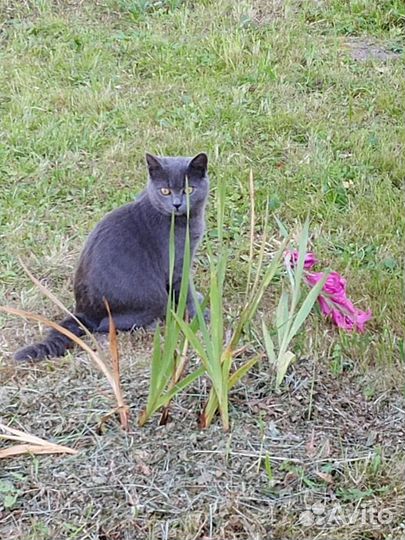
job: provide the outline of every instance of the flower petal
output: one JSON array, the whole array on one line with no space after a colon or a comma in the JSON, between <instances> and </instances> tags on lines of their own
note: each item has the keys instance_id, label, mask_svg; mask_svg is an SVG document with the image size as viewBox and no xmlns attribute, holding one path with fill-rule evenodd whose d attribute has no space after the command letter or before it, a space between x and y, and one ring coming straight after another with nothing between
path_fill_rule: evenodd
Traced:
<instances>
[{"instance_id":1,"label":"flower petal","mask_svg":"<svg viewBox=\"0 0 405 540\"><path fill-rule=\"evenodd\" d=\"M357 310L355 322L355 328L357 332L362 333L365 331L365 323L372 318L372 312L373 311L369 310L367 312L359 310Z\"/></svg>"},{"instance_id":2,"label":"flower petal","mask_svg":"<svg viewBox=\"0 0 405 540\"><path fill-rule=\"evenodd\" d=\"M354 313L349 314L342 311L338 307L331 309L332 320L338 327L348 331L354 331L362 334L365 330L365 323L372 318L372 314L371 310L365 312L354 308Z\"/></svg>"},{"instance_id":3,"label":"flower petal","mask_svg":"<svg viewBox=\"0 0 405 540\"><path fill-rule=\"evenodd\" d=\"M338 294L335 294L328 296L329 300L339 308L340 310L348 315L355 315L357 310L356 309L350 299L348 298L343 294L339 295Z\"/></svg>"},{"instance_id":4,"label":"flower petal","mask_svg":"<svg viewBox=\"0 0 405 540\"><path fill-rule=\"evenodd\" d=\"M318 302L320 306L321 311L323 315L327 316L331 314L332 309L330 306L330 305L325 297L321 295L319 295L318 298Z\"/></svg>"},{"instance_id":5,"label":"flower petal","mask_svg":"<svg viewBox=\"0 0 405 540\"><path fill-rule=\"evenodd\" d=\"M348 331L352 331L354 327L354 321L347 315L343 313L338 309L332 309L332 320L338 327Z\"/></svg>"},{"instance_id":6,"label":"flower petal","mask_svg":"<svg viewBox=\"0 0 405 540\"><path fill-rule=\"evenodd\" d=\"M337 272L331 272L328 277L323 288L323 290L329 294L338 295L342 295L346 293L346 280Z\"/></svg>"},{"instance_id":7,"label":"flower petal","mask_svg":"<svg viewBox=\"0 0 405 540\"><path fill-rule=\"evenodd\" d=\"M319 295L318 300L322 314L327 317L331 318L332 322L340 328L347 331L355 331L361 333L365 331L365 323L373 317L371 310L365 312L356 308L346 294L347 281L342 275L337 272L330 272L322 289L322 294ZM305 280L309 287L315 286L324 276L324 272L308 272L314 265L318 263L314 253L310 252L306 254L304 262ZM299 253L296 249L295 251L287 251L285 257L285 264L293 269L297 265L299 257Z\"/></svg>"},{"instance_id":8,"label":"flower petal","mask_svg":"<svg viewBox=\"0 0 405 540\"><path fill-rule=\"evenodd\" d=\"M304 265L304 269L306 270L310 270L318 261L314 253L313 252L309 252L305 254ZM299 256L299 252L296 250L292 251L288 251L285 259L287 264L289 263L291 267L295 267L297 265Z\"/></svg>"},{"instance_id":9,"label":"flower petal","mask_svg":"<svg viewBox=\"0 0 405 540\"><path fill-rule=\"evenodd\" d=\"M323 278L324 274L323 272L309 272L305 274L305 279L308 285L312 286L311 287L315 285Z\"/></svg>"}]
</instances>

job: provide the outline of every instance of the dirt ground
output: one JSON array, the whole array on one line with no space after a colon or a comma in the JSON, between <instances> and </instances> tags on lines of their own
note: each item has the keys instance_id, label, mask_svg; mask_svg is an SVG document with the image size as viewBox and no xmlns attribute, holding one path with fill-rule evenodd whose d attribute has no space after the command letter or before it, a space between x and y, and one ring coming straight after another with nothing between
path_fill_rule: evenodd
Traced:
<instances>
[{"instance_id":1,"label":"dirt ground","mask_svg":"<svg viewBox=\"0 0 405 540\"><path fill-rule=\"evenodd\" d=\"M290 372L284 389L277 395L273 388L273 378L265 361L232 392L231 405L232 428L229 434L223 433L218 421L207 431L198 430L197 416L207 394L207 387L194 387L173 404L171 421L165 426L158 426L158 415L144 428L137 427L137 417L147 398L149 334L121 335L123 389L131 410L131 427L128 433L121 432L116 418L100 423L113 404L108 386L84 354L73 352L61 360L18 366L8 363L1 371L1 421L80 451L76 456L28 456L2 460L0 466L0 536L9 540L60 538L97 539L189 539L374 538L403 538L405 497L405 415L404 376L393 370L391 378L386 367L383 379L378 369L368 370L366 375L352 365L345 365L335 374L330 362L302 359ZM3 505L7 494L14 499L13 504Z\"/></svg>"}]
</instances>

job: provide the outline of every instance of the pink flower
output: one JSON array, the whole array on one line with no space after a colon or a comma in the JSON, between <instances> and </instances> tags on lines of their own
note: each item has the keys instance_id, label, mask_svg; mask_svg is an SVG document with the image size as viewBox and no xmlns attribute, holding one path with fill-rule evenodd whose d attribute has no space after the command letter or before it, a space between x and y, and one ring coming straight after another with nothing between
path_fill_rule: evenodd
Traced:
<instances>
[{"instance_id":1,"label":"pink flower","mask_svg":"<svg viewBox=\"0 0 405 540\"><path fill-rule=\"evenodd\" d=\"M298 251L294 250L295 251L287 251L286 257L285 259L287 264L289 263L291 267L297 266L299 255ZM314 253L310 252L306 254L304 262L304 268L305 270L309 270L318 262L316 258Z\"/></svg>"},{"instance_id":2,"label":"pink flower","mask_svg":"<svg viewBox=\"0 0 405 540\"><path fill-rule=\"evenodd\" d=\"M326 281L323 287L323 291L330 295L333 295L337 297L345 297L346 293L346 281L339 273L335 272L331 272L328 276ZM307 283L313 286L324 277L324 272L314 273L310 273L308 272L305 277Z\"/></svg>"},{"instance_id":3,"label":"pink flower","mask_svg":"<svg viewBox=\"0 0 405 540\"><path fill-rule=\"evenodd\" d=\"M337 272L330 272L322 289L322 293L318 297L318 301L321 311L326 317L330 317L333 323L342 329L349 331L355 331L361 333L365 332L365 323L372 318L372 310L363 311L356 308L346 294L346 279ZM311 287L315 286L324 276L324 272L311 272L305 271L305 281ZM308 253L305 258L304 266L304 270L309 270L317 263L317 259L313 253ZM298 252L294 251L287 254L286 259L291 266L296 266L298 259Z\"/></svg>"},{"instance_id":4,"label":"pink flower","mask_svg":"<svg viewBox=\"0 0 405 540\"><path fill-rule=\"evenodd\" d=\"M320 294L318 298L322 313L326 316L330 316L334 324L343 329L349 331L355 331L361 333L365 332L365 323L372 318L371 310L364 312L355 307L351 301L346 297L342 298L331 295L324 295Z\"/></svg>"},{"instance_id":5,"label":"pink flower","mask_svg":"<svg viewBox=\"0 0 405 540\"><path fill-rule=\"evenodd\" d=\"M322 315L328 316L332 313L332 309L325 298L321 295L319 295L318 298L318 302L320 306L321 312L324 314Z\"/></svg>"},{"instance_id":6,"label":"pink flower","mask_svg":"<svg viewBox=\"0 0 405 540\"><path fill-rule=\"evenodd\" d=\"M362 334L365 330L365 323L371 319L372 315L371 310L365 312L354 308L354 312L350 314L346 314L338 309L332 309L332 319L335 324L339 327L348 331L355 331Z\"/></svg>"}]
</instances>

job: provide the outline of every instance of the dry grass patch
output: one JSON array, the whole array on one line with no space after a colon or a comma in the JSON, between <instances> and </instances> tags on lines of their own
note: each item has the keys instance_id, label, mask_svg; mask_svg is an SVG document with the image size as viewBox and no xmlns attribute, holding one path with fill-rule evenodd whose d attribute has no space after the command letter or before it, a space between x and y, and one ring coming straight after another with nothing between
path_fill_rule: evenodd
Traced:
<instances>
[{"instance_id":1,"label":"dry grass patch","mask_svg":"<svg viewBox=\"0 0 405 540\"><path fill-rule=\"evenodd\" d=\"M83 356L65 358L59 363L45 362L33 368L10 368L2 390L3 420L24 419L24 426L38 434L80 449L79 456L63 457L19 458L3 467L0 482L8 482L18 494L14 506L1 514L0 531L11 539L21 538L21 531L43 529L43 538L69 538L73 531L81 531L82 537L131 538L201 538L230 539L266 537L275 538L313 538L314 528L302 527L303 512L311 512L321 503L327 518L338 506L345 515L353 515L357 507L389 510L390 523L367 523L366 530L359 520L350 525L332 522L327 528L320 525L315 529L320 538L356 538L362 531L382 537L400 530L405 494L402 479L405 458L403 454L405 402L401 391L405 382L402 376L391 390L370 398L365 391L380 374L371 372L365 377L354 370L337 377L324 362L303 361L290 372L285 389L279 394L272 393L266 365L251 373L244 384L232 390L231 433L225 435L218 424L205 431L198 431L196 409L203 407L209 389L198 385L176 399L172 421L166 426L148 425L141 429L133 424L127 434L120 431L116 422L100 425L100 421L109 405L108 386ZM120 335L122 353L122 380L133 418L138 415L146 398L149 367L147 362L152 336L140 335L131 340L127 335Z\"/></svg>"}]
</instances>

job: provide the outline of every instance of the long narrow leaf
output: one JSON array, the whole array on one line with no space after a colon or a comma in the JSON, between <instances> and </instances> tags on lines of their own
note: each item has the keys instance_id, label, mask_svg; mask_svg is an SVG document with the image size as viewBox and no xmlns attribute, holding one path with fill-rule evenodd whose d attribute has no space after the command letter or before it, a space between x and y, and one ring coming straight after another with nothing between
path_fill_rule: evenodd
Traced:
<instances>
[{"instance_id":1,"label":"long narrow leaf","mask_svg":"<svg viewBox=\"0 0 405 540\"><path fill-rule=\"evenodd\" d=\"M221 399L219 403L219 407L224 431L228 431L229 427L228 400L229 401L228 395L229 391L229 376L232 363L233 359L233 352L227 347L224 351L221 357L222 371L222 394Z\"/></svg>"},{"instance_id":2,"label":"long narrow leaf","mask_svg":"<svg viewBox=\"0 0 405 540\"><path fill-rule=\"evenodd\" d=\"M214 355L212 341L207 325L205 321L204 315L201 304L200 304L195 291L193 291L195 308L196 310L196 317L198 324L198 329L201 333L203 338L203 342L207 353L207 357L212 359ZM176 316L176 321L178 318Z\"/></svg>"},{"instance_id":3,"label":"long narrow leaf","mask_svg":"<svg viewBox=\"0 0 405 540\"><path fill-rule=\"evenodd\" d=\"M163 346L163 350L158 358L158 362L153 367L157 373L156 382L156 386L152 386L150 382L150 397L148 397L148 404L146 410L148 419L156 410L156 404L169 384L174 371L174 361L176 344L176 340L166 338Z\"/></svg>"},{"instance_id":4,"label":"long narrow leaf","mask_svg":"<svg viewBox=\"0 0 405 540\"><path fill-rule=\"evenodd\" d=\"M202 361L213 384L221 402L222 388L222 373L220 361L221 360L214 357L212 343L202 314L200 305L196 303L196 310L200 325L200 329L203 335L203 339L204 347L191 329L190 326L181 319L175 313L173 314L182 331L187 338Z\"/></svg>"},{"instance_id":5,"label":"long narrow leaf","mask_svg":"<svg viewBox=\"0 0 405 540\"><path fill-rule=\"evenodd\" d=\"M157 404L162 394L172 378L175 367L174 362L179 333L177 325L173 317L174 301L174 284L173 279L176 260L175 243L175 216L173 212L171 220L169 239L169 291L166 312L165 328L163 345L162 346L159 325L156 327L154 338L153 353L151 365L151 374L147 404L146 408L142 413L139 419L139 423L143 425L158 408ZM183 318L188 290L184 291L184 269L189 267L189 246L188 244L190 235L186 234L185 251L183 262L183 276L176 308Z\"/></svg>"},{"instance_id":6,"label":"long narrow leaf","mask_svg":"<svg viewBox=\"0 0 405 540\"><path fill-rule=\"evenodd\" d=\"M279 228L280 234L285 238L287 238L289 235L288 231L286 227L280 219L276 216L275 215L275 220Z\"/></svg>"},{"instance_id":7,"label":"long narrow leaf","mask_svg":"<svg viewBox=\"0 0 405 540\"><path fill-rule=\"evenodd\" d=\"M156 404L160 397L161 379L161 375L163 367L163 359L161 341L160 326L157 324L154 335L153 346L153 351L151 363L151 374L147 402L145 409L141 413L138 419L138 423L141 427L148 421L151 416L157 409Z\"/></svg>"},{"instance_id":8,"label":"long narrow leaf","mask_svg":"<svg viewBox=\"0 0 405 540\"><path fill-rule=\"evenodd\" d=\"M187 354L189 346L188 340L184 336L180 350L181 350L180 354L177 356L177 360L174 371L171 384L175 385L180 379L185 367L187 360Z\"/></svg>"},{"instance_id":9,"label":"long narrow leaf","mask_svg":"<svg viewBox=\"0 0 405 540\"><path fill-rule=\"evenodd\" d=\"M0 430L4 432L4 434L0 434L0 438L4 439L8 439L16 441L22 442L39 445L52 444L47 441L29 433L11 427L4 424L0 422Z\"/></svg>"},{"instance_id":10,"label":"long narrow leaf","mask_svg":"<svg viewBox=\"0 0 405 540\"><path fill-rule=\"evenodd\" d=\"M166 310L166 322L170 316L170 312L173 308L173 281L175 262L175 215L176 214L172 213L171 218L171 223L169 237L169 283L168 300Z\"/></svg>"},{"instance_id":11,"label":"long narrow leaf","mask_svg":"<svg viewBox=\"0 0 405 540\"><path fill-rule=\"evenodd\" d=\"M250 168L249 179L249 188L250 210L250 233L249 248L248 271L245 295L247 300L250 288L251 280L251 275L253 264L254 245L255 223L255 194L253 176L253 172Z\"/></svg>"},{"instance_id":12,"label":"long narrow leaf","mask_svg":"<svg viewBox=\"0 0 405 540\"><path fill-rule=\"evenodd\" d=\"M252 300L252 299L256 293L261 275L264 258L267 239L268 224L269 214L269 203L267 200L264 220L263 233L259 254L257 262L256 273L255 279L252 288L251 286L251 291L250 298L248 302L249 304Z\"/></svg>"},{"instance_id":13,"label":"long narrow leaf","mask_svg":"<svg viewBox=\"0 0 405 540\"><path fill-rule=\"evenodd\" d=\"M176 310L179 317L183 318L185 312L187 300L188 295L193 293L189 291L190 279L191 256L190 235L189 226L189 222L187 219L185 243L183 258L182 275L179 298L178 299L177 310Z\"/></svg>"},{"instance_id":14,"label":"long narrow leaf","mask_svg":"<svg viewBox=\"0 0 405 540\"><path fill-rule=\"evenodd\" d=\"M278 388L283 380L289 366L295 358L295 355L291 351L287 351L278 357L277 364L276 387Z\"/></svg>"},{"instance_id":15,"label":"long narrow leaf","mask_svg":"<svg viewBox=\"0 0 405 540\"><path fill-rule=\"evenodd\" d=\"M300 234L298 242L299 247L298 260L294 272L292 270L289 265L287 268L287 272L291 282L292 296L289 310L288 319L285 325L282 340L279 344L279 353L278 357L282 358L288 349L289 341L289 337L291 333L291 327L294 321L294 315L300 299L301 291L301 284L303 277L305 257L306 255L309 232L309 220L307 219Z\"/></svg>"},{"instance_id":16,"label":"long narrow leaf","mask_svg":"<svg viewBox=\"0 0 405 540\"><path fill-rule=\"evenodd\" d=\"M276 358L274 344L267 327L264 321L262 321L262 328L264 339L266 352L269 359L272 364L276 364Z\"/></svg>"},{"instance_id":17,"label":"long narrow leaf","mask_svg":"<svg viewBox=\"0 0 405 540\"><path fill-rule=\"evenodd\" d=\"M66 453L76 455L78 451L65 446L50 442L25 432L10 427L0 422L0 430L4 432L4 434L0 434L0 438L17 441L24 444L15 445L8 448L4 448L0 450L0 458L6 458L27 453L38 454L61 453Z\"/></svg>"},{"instance_id":18,"label":"long narrow leaf","mask_svg":"<svg viewBox=\"0 0 405 540\"><path fill-rule=\"evenodd\" d=\"M211 267L210 296L211 324L211 330L212 336L211 340L213 353L213 357L219 362L223 345L223 317L222 294L218 285L216 266L211 257L210 263Z\"/></svg>"},{"instance_id":19,"label":"long narrow leaf","mask_svg":"<svg viewBox=\"0 0 405 540\"><path fill-rule=\"evenodd\" d=\"M154 331L153 347L153 353L151 363L151 375L149 389L149 395L152 400L155 395L155 390L158 386L161 374L162 368L162 361L161 340L160 327L158 323Z\"/></svg>"},{"instance_id":20,"label":"long narrow leaf","mask_svg":"<svg viewBox=\"0 0 405 540\"><path fill-rule=\"evenodd\" d=\"M260 358L260 355L258 355L247 361L235 371L232 373L229 379L228 388L230 391L240 380L240 379L244 377L257 362Z\"/></svg>"},{"instance_id":21,"label":"long narrow leaf","mask_svg":"<svg viewBox=\"0 0 405 540\"><path fill-rule=\"evenodd\" d=\"M10 447L6 448L0 449L0 459L26 454L50 454L65 453L74 455L78 453L77 451L61 445L50 444L46 446L40 446L33 444L22 444L20 445L14 445Z\"/></svg>"},{"instance_id":22,"label":"long narrow leaf","mask_svg":"<svg viewBox=\"0 0 405 540\"><path fill-rule=\"evenodd\" d=\"M288 336L287 342L289 343L297 333L308 316L325 283L328 274L326 272L322 279L311 289L296 315L292 324L291 329Z\"/></svg>"},{"instance_id":23,"label":"long narrow leaf","mask_svg":"<svg viewBox=\"0 0 405 540\"><path fill-rule=\"evenodd\" d=\"M208 358L206 353L201 343L188 324L177 316L178 315L174 313L173 315L175 318L182 331L193 347L196 352L200 357L205 364L208 364Z\"/></svg>"},{"instance_id":24,"label":"long narrow leaf","mask_svg":"<svg viewBox=\"0 0 405 540\"><path fill-rule=\"evenodd\" d=\"M160 397L156 404L156 410L160 409L161 407L165 406L179 393L192 383L198 378L202 376L206 372L205 367L201 367L189 374L176 383L177 384Z\"/></svg>"},{"instance_id":25,"label":"long narrow leaf","mask_svg":"<svg viewBox=\"0 0 405 540\"><path fill-rule=\"evenodd\" d=\"M208 401L207 402L202 419L203 423L201 427L206 428L210 425L215 414L218 409L218 401L215 392L210 392ZM260 357L259 355L251 359L246 362L241 366L229 377L228 384L228 391L232 389L237 383L240 379L244 377L247 372L256 364Z\"/></svg>"},{"instance_id":26,"label":"long narrow leaf","mask_svg":"<svg viewBox=\"0 0 405 540\"><path fill-rule=\"evenodd\" d=\"M274 256L270 264L266 270L261 282L254 294L243 310L241 314L237 325L231 340L230 345L231 349L235 349L242 333L244 327L248 321L252 320L256 312L264 294L279 268L280 261L284 253L286 247L288 243L288 239L285 239L281 244L279 249Z\"/></svg>"},{"instance_id":27,"label":"long narrow leaf","mask_svg":"<svg viewBox=\"0 0 405 540\"><path fill-rule=\"evenodd\" d=\"M284 335L287 329L287 324L289 316L289 311L288 307L289 297L287 291L283 290L277 307L276 314L276 322L278 339L278 343L279 349L283 341Z\"/></svg>"},{"instance_id":28,"label":"long narrow leaf","mask_svg":"<svg viewBox=\"0 0 405 540\"><path fill-rule=\"evenodd\" d=\"M117 396L118 407L118 411L120 418L120 423L123 430L128 431L129 413L129 408L124 403L120 377L120 362L118 345L115 325L107 299L103 299L107 310L109 319L109 343L113 378L114 378Z\"/></svg>"},{"instance_id":29,"label":"long narrow leaf","mask_svg":"<svg viewBox=\"0 0 405 540\"><path fill-rule=\"evenodd\" d=\"M298 245L298 251L299 253L296 268L294 273L295 277L295 282L292 294L292 298L290 316L291 318L298 303L300 297L302 277L303 277L304 265L306 254L308 241L309 231L309 220L307 219L304 224L302 231L299 238Z\"/></svg>"},{"instance_id":30,"label":"long narrow leaf","mask_svg":"<svg viewBox=\"0 0 405 540\"><path fill-rule=\"evenodd\" d=\"M218 409L218 400L217 395L212 386L211 388L208 399L203 412L200 416L199 424L201 429L205 429L209 427L211 423L214 416Z\"/></svg>"}]
</instances>

